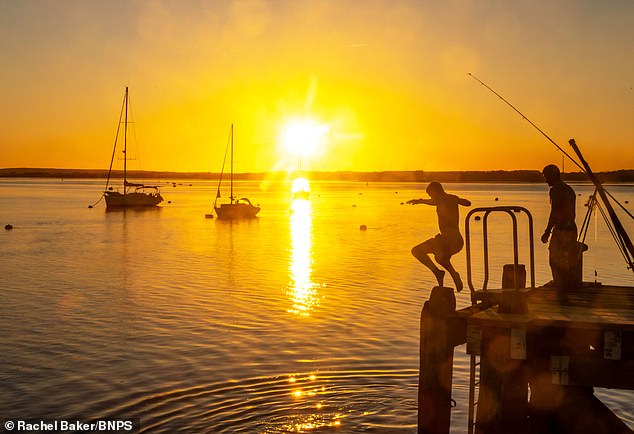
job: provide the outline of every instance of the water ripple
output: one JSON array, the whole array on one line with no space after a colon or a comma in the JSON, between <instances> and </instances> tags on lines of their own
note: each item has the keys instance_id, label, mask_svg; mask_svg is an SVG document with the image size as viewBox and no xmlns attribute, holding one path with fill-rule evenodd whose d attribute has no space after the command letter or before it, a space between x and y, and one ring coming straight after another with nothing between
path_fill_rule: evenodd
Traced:
<instances>
[{"instance_id":1,"label":"water ripple","mask_svg":"<svg viewBox=\"0 0 634 434\"><path fill-rule=\"evenodd\" d=\"M266 376L237 379L223 382L215 382L188 387L177 387L145 395L136 394L128 396L122 404L122 398L100 401L90 410L104 418L112 418L124 415L140 415L142 422L142 432L172 432L175 427L186 427L196 432L257 432L268 433L309 430L313 432L346 426L346 432L364 432L385 422L380 415L393 410L395 395L402 395L403 388L411 390L411 397L406 404L409 408L407 419L411 421L411 413L416 407L417 369L367 369L350 371L305 372L272 377ZM404 422L400 429L412 428L408 422ZM392 420L393 427L400 427Z\"/></svg>"}]
</instances>

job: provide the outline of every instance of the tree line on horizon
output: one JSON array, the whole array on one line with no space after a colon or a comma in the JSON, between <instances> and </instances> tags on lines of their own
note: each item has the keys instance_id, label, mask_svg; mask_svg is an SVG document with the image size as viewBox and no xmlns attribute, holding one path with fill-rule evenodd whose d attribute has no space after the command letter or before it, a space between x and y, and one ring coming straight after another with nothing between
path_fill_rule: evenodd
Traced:
<instances>
[{"instance_id":1,"label":"tree line on horizon","mask_svg":"<svg viewBox=\"0 0 634 434\"><path fill-rule=\"evenodd\" d=\"M317 181L350 181L373 182L429 182L433 180L441 182L527 182L543 182L544 178L539 170L504 170L482 171L429 171L416 170L412 171L344 171L326 172L314 171L304 172L303 176L309 179ZM0 170L0 177L59 178L107 178L108 170L96 169L60 169L38 168L7 168ZM221 173L205 172L132 171L128 171L128 176L132 178L159 179L185 179L218 180ZM621 170L595 173L602 183L621 183L634 182L634 169ZM241 180L288 179L288 172L257 172L253 173L234 173L234 179ZM579 182L590 181L584 172L570 172L562 174L565 181ZM117 179L123 176L123 171L113 171L112 176Z\"/></svg>"}]
</instances>

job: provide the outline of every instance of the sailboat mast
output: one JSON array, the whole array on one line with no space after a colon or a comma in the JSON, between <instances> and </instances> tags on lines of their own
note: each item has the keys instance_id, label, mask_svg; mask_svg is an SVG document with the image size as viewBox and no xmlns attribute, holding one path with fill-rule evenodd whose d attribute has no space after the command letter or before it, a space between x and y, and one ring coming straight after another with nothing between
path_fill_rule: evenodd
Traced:
<instances>
[{"instance_id":1,"label":"sailboat mast","mask_svg":"<svg viewBox=\"0 0 634 434\"><path fill-rule=\"evenodd\" d=\"M124 132L124 147L123 151L124 157L124 179L123 194L126 195L127 175L127 140L128 118L128 88L126 85L125 96L125 109Z\"/></svg>"},{"instance_id":2,"label":"sailboat mast","mask_svg":"<svg viewBox=\"0 0 634 434\"><path fill-rule=\"evenodd\" d=\"M231 124L231 163L230 184L230 199L232 204L234 202L233 185L233 169L234 147L234 126L235 125Z\"/></svg>"}]
</instances>

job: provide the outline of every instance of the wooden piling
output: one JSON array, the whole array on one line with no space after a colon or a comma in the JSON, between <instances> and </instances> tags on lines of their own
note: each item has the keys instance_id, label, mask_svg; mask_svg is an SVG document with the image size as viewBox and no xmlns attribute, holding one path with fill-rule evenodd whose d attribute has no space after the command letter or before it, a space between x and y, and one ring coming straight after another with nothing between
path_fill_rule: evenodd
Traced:
<instances>
[{"instance_id":1,"label":"wooden piling","mask_svg":"<svg viewBox=\"0 0 634 434\"><path fill-rule=\"evenodd\" d=\"M456 303L453 289L444 287L434 287L428 301L424 303L420 324L420 357L418 423L418 434L449 434L450 420L451 396L454 346L449 328L449 319L455 312Z\"/></svg>"}]
</instances>

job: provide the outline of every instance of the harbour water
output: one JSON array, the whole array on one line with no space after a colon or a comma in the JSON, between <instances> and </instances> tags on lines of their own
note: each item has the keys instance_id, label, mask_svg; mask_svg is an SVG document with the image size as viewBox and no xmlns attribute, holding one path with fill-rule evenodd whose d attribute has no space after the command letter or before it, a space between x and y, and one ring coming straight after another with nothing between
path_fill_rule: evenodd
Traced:
<instances>
[{"instance_id":1,"label":"harbour water","mask_svg":"<svg viewBox=\"0 0 634 434\"><path fill-rule=\"evenodd\" d=\"M0 179L0 223L15 227L0 234L0 417L7 419L68 419L87 420L138 417L143 432L242 433L323 432L416 433L419 321L421 308L435 283L432 275L410 255L411 247L438 232L433 207L403 205L407 199L425 197L425 185L405 183L312 182L310 200L292 200L290 182L238 182L238 197L246 196L263 208L258 219L230 223L204 217L211 212L216 183L204 181L163 182L164 205L156 210L106 212L102 203L89 210L103 187L102 180L16 179ZM539 242L549 208L546 184L446 184L447 191L472 200L472 206L522 205L530 210L535 221L536 285L550 281L546 247ZM634 282L600 218L592 223L585 242L591 246L584 259L584 279L631 287ZM509 221L497 217L490 219L490 289L500 286L502 264L512 262ZM466 433L468 360L463 347L456 348L452 432ZM634 428L633 393L619 390L599 390L596 394L629 425ZM481 285L483 276L477 225L473 225L474 286ZM469 305L464 249L453 261L465 280L465 290L456 297L460 308ZM578 195L577 222L582 222L591 185L573 185ZM634 203L634 188L616 185L608 188L620 201ZM526 225L520 223L520 261L527 262ZM622 219L630 234L634 234L632 219Z\"/></svg>"}]
</instances>

